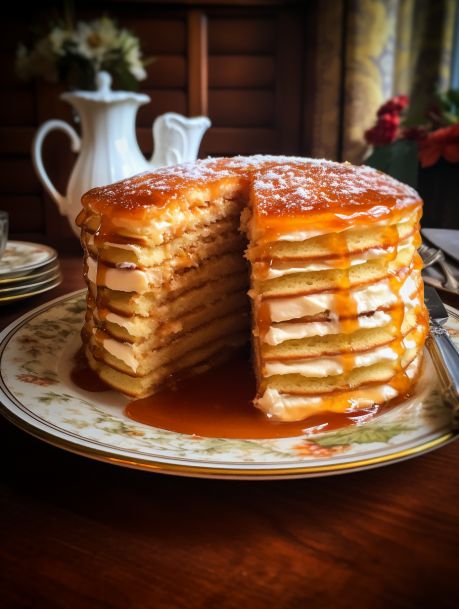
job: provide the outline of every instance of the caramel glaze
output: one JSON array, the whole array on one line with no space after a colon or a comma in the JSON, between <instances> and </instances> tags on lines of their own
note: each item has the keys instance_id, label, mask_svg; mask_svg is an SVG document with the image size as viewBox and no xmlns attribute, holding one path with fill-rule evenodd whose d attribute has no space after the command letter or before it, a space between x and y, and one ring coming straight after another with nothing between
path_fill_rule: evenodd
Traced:
<instances>
[{"instance_id":1,"label":"caramel glaze","mask_svg":"<svg viewBox=\"0 0 459 609\"><path fill-rule=\"evenodd\" d=\"M88 214L98 214L102 220L95 237L122 234L120 227L126 220L130 224L146 224L157 218L172 218L176 210L185 208L189 210L198 203L199 198L209 201L230 189L237 190L242 198L246 199L251 188L254 229L261 228L269 240L275 240L275 235L296 230L308 230L311 226L330 233L361 225L367 226L373 222L393 223L407 212L421 208L419 197L414 190L373 169L331 162L289 158L261 157L207 159L194 163L165 168L124 180L112 185L93 189L82 197L84 210L76 220L80 226L84 224ZM200 192L201 196L190 202L190 191Z\"/></svg>"},{"instance_id":2,"label":"caramel glaze","mask_svg":"<svg viewBox=\"0 0 459 609\"><path fill-rule=\"evenodd\" d=\"M251 232L252 240L262 244L275 241L284 234L299 231L319 231L325 234L337 233L352 228L368 227L374 224L395 225L410 213L416 214L418 221L420 216L421 202L415 191L399 183L395 183L387 176L378 172L365 171L363 176L350 165L343 164L336 167L311 167L305 171L296 166L284 176L279 169L277 180L273 175L273 171L260 172L262 180L254 182L253 213ZM308 179L313 181L309 188L303 188ZM269 189L264 182L264 177L269 179Z\"/></svg>"},{"instance_id":3,"label":"caramel glaze","mask_svg":"<svg viewBox=\"0 0 459 609\"><path fill-rule=\"evenodd\" d=\"M344 413L324 412L296 422L281 422L270 419L263 413L254 407L252 401L255 394L255 382L249 360L240 356L225 364L197 376L182 380L175 389L167 389L149 397L132 401L126 407L125 412L128 417L141 423L167 430L194 436L251 439L293 437L316 431L328 431L360 423L399 404L402 399L397 399L385 405Z\"/></svg>"},{"instance_id":4,"label":"caramel glaze","mask_svg":"<svg viewBox=\"0 0 459 609\"><path fill-rule=\"evenodd\" d=\"M198 376L183 380L174 388L164 390L150 397L131 401L125 408L126 415L135 421L162 429L195 436L252 439L292 437L316 431L329 431L364 422L394 407L408 397L407 392L412 382L407 383L406 376L399 381L400 388L405 390L401 396L388 403L346 413L325 412L313 415L302 421L290 422L280 422L268 418L260 411L254 408L252 401L255 391L255 382L249 361L240 355L228 363ZM95 392L103 392L111 390L88 366L82 348L75 354L71 378L76 386L86 391Z\"/></svg>"},{"instance_id":5,"label":"caramel glaze","mask_svg":"<svg viewBox=\"0 0 459 609\"><path fill-rule=\"evenodd\" d=\"M111 388L99 378L95 372L89 367L83 348L80 348L73 357L73 364L70 375L73 383L78 387L86 391L95 392L100 392L109 391Z\"/></svg>"}]
</instances>

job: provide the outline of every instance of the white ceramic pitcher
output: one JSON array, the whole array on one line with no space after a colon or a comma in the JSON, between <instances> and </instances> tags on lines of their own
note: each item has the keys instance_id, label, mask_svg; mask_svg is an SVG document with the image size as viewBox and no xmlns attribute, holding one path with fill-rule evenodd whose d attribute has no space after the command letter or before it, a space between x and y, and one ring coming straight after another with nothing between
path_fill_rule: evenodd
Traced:
<instances>
[{"instance_id":1,"label":"white ceramic pitcher","mask_svg":"<svg viewBox=\"0 0 459 609\"><path fill-rule=\"evenodd\" d=\"M61 120L50 120L41 125L35 136L32 147L32 159L37 174L43 185L58 206L61 213L67 216L75 234L80 235L74 221L81 208L81 195L92 187L105 185L156 167L195 160L204 134L211 124L207 116L189 118L173 113L167 113L158 117L153 124L154 152L150 161L144 157L138 145L135 132L135 119L139 106L151 101L148 95L124 91L112 91L111 86L111 77L106 71L97 74L97 91L78 91L62 94L61 98L72 105L80 117L82 135L81 139L72 126ZM47 175L42 158L42 145L47 134L54 129L60 129L69 136L72 150L79 155L70 177L65 196L59 193Z\"/></svg>"}]
</instances>

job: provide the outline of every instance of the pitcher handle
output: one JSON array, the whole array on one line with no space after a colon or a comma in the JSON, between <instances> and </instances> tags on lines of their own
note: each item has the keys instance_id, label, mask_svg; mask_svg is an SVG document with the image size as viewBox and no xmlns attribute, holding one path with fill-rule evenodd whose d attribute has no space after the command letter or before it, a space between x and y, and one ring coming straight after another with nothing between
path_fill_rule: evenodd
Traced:
<instances>
[{"instance_id":1,"label":"pitcher handle","mask_svg":"<svg viewBox=\"0 0 459 609\"><path fill-rule=\"evenodd\" d=\"M32 159L35 170L42 184L47 191L56 203L62 215L67 215L66 205L65 204L66 198L61 194L58 191L52 183L44 167L42 156L42 147L44 140L50 131L57 129L66 133L71 141L71 150L74 152L79 152L81 145L81 139L73 128L67 123L61 120L54 119L47 121L40 126L35 135L32 146Z\"/></svg>"}]
</instances>

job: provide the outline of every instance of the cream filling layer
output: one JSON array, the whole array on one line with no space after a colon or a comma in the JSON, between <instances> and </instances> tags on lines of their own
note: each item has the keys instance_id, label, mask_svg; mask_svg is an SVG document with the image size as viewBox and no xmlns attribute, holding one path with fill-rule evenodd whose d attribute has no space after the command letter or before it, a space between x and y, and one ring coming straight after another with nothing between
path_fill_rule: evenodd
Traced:
<instances>
[{"instance_id":1,"label":"cream filling layer","mask_svg":"<svg viewBox=\"0 0 459 609\"><path fill-rule=\"evenodd\" d=\"M282 268L270 267L265 274L257 272L255 264L253 274L255 278L264 280L273 279L291 274L308 272L333 270L339 268L343 268L339 264L340 258L319 262L313 262L300 266L294 266L287 268ZM365 252L365 257L361 253L353 256L349 256L349 267L360 265L365 263L371 260L375 260L389 254L393 253L395 248L393 246L388 248L371 248ZM409 242L400 245L397 249L397 254L406 249L412 247L411 239Z\"/></svg>"},{"instance_id":2,"label":"cream filling layer","mask_svg":"<svg viewBox=\"0 0 459 609\"><path fill-rule=\"evenodd\" d=\"M326 358L315 358L291 361L269 361L264 364L263 376L268 377L273 375L298 374L307 377L321 378L343 374L345 370L342 356L335 356ZM356 368L368 366L385 361L390 361L395 362L398 358L398 354L393 348L385 346L363 353L353 355L353 367Z\"/></svg>"},{"instance_id":3,"label":"cream filling layer","mask_svg":"<svg viewBox=\"0 0 459 609\"><path fill-rule=\"evenodd\" d=\"M108 312L104 318L107 322L112 323L119 326L123 328L132 336L137 337L135 336L141 337L146 334L145 330L142 326L146 324L139 324L127 317L116 314L112 312Z\"/></svg>"},{"instance_id":4,"label":"cream filling layer","mask_svg":"<svg viewBox=\"0 0 459 609\"><path fill-rule=\"evenodd\" d=\"M284 394L273 388L267 388L263 395L254 401L255 406L263 411L271 418L283 421L295 421L303 419L316 413L328 411L337 412L350 412L380 404L397 397L398 391L389 383L382 384L345 392L343 398L327 396L296 396ZM410 379L414 379L419 367L421 359L418 355L404 371Z\"/></svg>"},{"instance_id":5,"label":"cream filling layer","mask_svg":"<svg viewBox=\"0 0 459 609\"><path fill-rule=\"evenodd\" d=\"M263 341L271 345L278 345L285 341L290 340L306 338L314 336L323 336L331 334L337 334L341 332L341 324L338 319L333 321L320 322L294 323L284 322L270 328L264 337ZM388 324L391 320L391 316L387 313L383 311L376 311L372 316L362 316L356 319L357 323L358 329L368 329L380 327Z\"/></svg>"},{"instance_id":6,"label":"cream filling layer","mask_svg":"<svg viewBox=\"0 0 459 609\"><path fill-rule=\"evenodd\" d=\"M104 267L103 281L103 285L108 288L117 291L143 293L148 291L152 285L157 285L163 280L163 273L159 270L151 269L147 271L136 269L123 269ZM87 276L90 281L97 284L98 264L94 259L88 256L86 260L87 264Z\"/></svg>"},{"instance_id":7,"label":"cream filling layer","mask_svg":"<svg viewBox=\"0 0 459 609\"><path fill-rule=\"evenodd\" d=\"M286 321L303 317L317 315L328 311L336 318L334 310L335 297L333 293L319 293L289 298L267 299L266 301L271 321L276 322ZM356 305L357 314L367 313L384 306L390 306L398 302L399 297L405 304L412 304L417 286L411 275L408 276L400 290L398 295L394 294L388 279L349 292Z\"/></svg>"},{"instance_id":8,"label":"cream filling layer","mask_svg":"<svg viewBox=\"0 0 459 609\"><path fill-rule=\"evenodd\" d=\"M410 213L390 222L386 216L388 208L384 206L375 206L372 210L372 214L375 218L371 220L371 226L381 226L398 225L415 222L417 219L418 210ZM293 231L276 236L278 241L291 241L289 242L303 241L330 233L329 227L324 230L316 230L306 231L308 230ZM349 224L333 232L340 233L353 228L352 225L358 217L363 216L367 217L366 213L357 212L351 215L339 214L334 215L341 220L347 220ZM378 221L378 216L385 216Z\"/></svg>"},{"instance_id":9,"label":"cream filling layer","mask_svg":"<svg viewBox=\"0 0 459 609\"><path fill-rule=\"evenodd\" d=\"M103 348L109 353L118 359L135 372L136 372L139 365L139 362L132 344L121 342L111 338L103 338Z\"/></svg>"},{"instance_id":10,"label":"cream filling layer","mask_svg":"<svg viewBox=\"0 0 459 609\"><path fill-rule=\"evenodd\" d=\"M128 243L124 244L120 243L105 242L105 247L108 247L130 251L137 253L141 252L142 246L134 244ZM93 248L95 243L94 235L91 234L87 236L87 242L89 247Z\"/></svg>"}]
</instances>

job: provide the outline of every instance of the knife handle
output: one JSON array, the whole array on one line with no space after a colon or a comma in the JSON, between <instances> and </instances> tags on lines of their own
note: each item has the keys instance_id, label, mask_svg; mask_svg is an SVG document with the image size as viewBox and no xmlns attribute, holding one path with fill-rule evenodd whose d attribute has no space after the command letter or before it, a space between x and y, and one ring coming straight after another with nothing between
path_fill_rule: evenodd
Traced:
<instances>
[{"instance_id":1,"label":"knife handle","mask_svg":"<svg viewBox=\"0 0 459 609\"><path fill-rule=\"evenodd\" d=\"M456 426L459 426L459 353L451 339L446 329L432 322L430 327L431 331L427 341L427 345L438 374L440 380L444 401L453 408L453 415L455 419Z\"/></svg>"}]
</instances>

